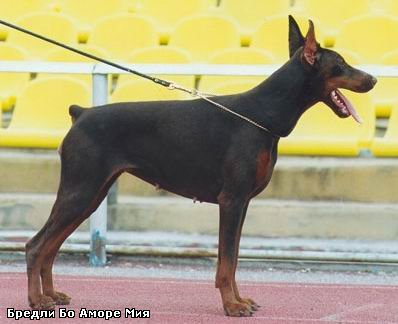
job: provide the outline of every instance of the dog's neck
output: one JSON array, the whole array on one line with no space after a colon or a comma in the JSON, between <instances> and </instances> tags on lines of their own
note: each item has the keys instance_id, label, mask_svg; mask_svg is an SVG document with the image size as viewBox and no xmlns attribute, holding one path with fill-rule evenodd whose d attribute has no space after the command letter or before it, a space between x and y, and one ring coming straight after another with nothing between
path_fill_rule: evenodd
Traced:
<instances>
[{"instance_id":1,"label":"dog's neck","mask_svg":"<svg viewBox=\"0 0 398 324\"><path fill-rule=\"evenodd\" d=\"M317 97L317 88L319 84L315 78L310 66L306 66L301 60L301 52L299 49L290 60L263 82L253 89L245 93L246 99L250 101L249 107L250 115L255 120L269 129L274 134L284 137L290 134L294 128L302 114L310 107L320 100Z\"/></svg>"}]
</instances>

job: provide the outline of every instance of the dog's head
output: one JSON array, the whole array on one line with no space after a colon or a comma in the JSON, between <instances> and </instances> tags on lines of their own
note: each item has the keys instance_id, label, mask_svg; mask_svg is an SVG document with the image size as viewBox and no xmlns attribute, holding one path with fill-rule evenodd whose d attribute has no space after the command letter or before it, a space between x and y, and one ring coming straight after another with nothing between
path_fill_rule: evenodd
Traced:
<instances>
[{"instance_id":1,"label":"dog's head","mask_svg":"<svg viewBox=\"0 0 398 324\"><path fill-rule=\"evenodd\" d=\"M361 118L347 98L339 91L339 88L347 89L356 92L366 92L372 89L378 80L369 74L354 68L345 62L344 58L336 52L331 50L322 48L316 40L313 22L309 20L309 28L305 38L302 34L297 23L292 16L289 16L289 51L290 57L297 56L306 69L310 70L314 77L313 79L316 90L317 99L328 105L339 117L344 118L351 116L357 121L361 123Z\"/></svg>"}]
</instances>

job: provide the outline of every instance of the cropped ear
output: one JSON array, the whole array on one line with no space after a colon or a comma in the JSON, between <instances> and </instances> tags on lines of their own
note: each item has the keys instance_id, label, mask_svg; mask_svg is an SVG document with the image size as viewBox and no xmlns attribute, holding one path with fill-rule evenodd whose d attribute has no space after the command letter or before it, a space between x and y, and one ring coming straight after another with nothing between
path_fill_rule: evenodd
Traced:
<instances>
[{"instance_id":1,"label":"cropped ear","mask_svg":"<svg viewBox=\"0 0 398 324\"><path fill-rule=\"evenodd\" d=\"M301 32L297 23L294 18L290 15L289 16L289 57L292 57L297 50L299 48L303 46L304 44L304 37Z\"/></svg>"},{"instance_id":2,"label":"cropped ear","mask_svg":"<svg viewBox=\"0 0 398 324\"><path fill-rule=\"evenodd\" d=\"M313 22L309 19L309 28L307 34L305 38L303 53L303 57L306 62L311 65L314 65L318 48L318 45L315 36L314 26Z\"/></svg>"}]
</instances>

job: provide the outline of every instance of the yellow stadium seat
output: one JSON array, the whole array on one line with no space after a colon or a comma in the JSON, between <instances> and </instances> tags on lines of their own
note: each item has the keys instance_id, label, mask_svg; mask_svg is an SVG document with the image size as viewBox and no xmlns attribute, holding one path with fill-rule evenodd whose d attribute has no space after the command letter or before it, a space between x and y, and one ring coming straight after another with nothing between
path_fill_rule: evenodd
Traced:
<instances>
[{"instance_id":1,"label":"yellow stadium seat","mask_svg":"<svg viewBox=\"0 0 398 324\"><path fill-rule=\"evenodd\" d=\"M185 99L189 98L191 97L187 94L177 90L170 90L166 88L151 82L150 80L137 79L133 81L126 82L119 86L117 86L115 90L111 96L111 102L119 102L142 101L168 100L172 100Z\"/></svg>"},{"instance_id":2,"label":"yellow stadium seat","mask_svg":"<svg viewBox=\"0 0 398 324\"><path fill-rule=\"evenodd\" d=\"M397 93L398 85L398 77L378 77L378 82L374 89L370 93L375 102L376 108L376 113L377 117L389 117L392 109L398 102L398 97ZM383 65L387 65L398 66L398 50L387 53L382 56L380 60Z\"/></svg>"},{"instance_id":3,"label":"yellow stadium seat","mask_svg":"<svg viewBox=\"0 0 398 324\"><path fill-rule=\"evenodd\" d=\"M221 2L220 9L226 14L232 17L237 20L239 24L242 29L247 31L251 31L255 29L262 23L264 19L277 15L284 14L289 10L290 0L250 0L242 4L242 0L222 0Z\"/></svg>"},{"instance_id":4,"label":"yellow stadium seat","mask_svg":"<svg viewBox=\"0 0 398 324\"><path fill-rule=\"evenodd\" d=\"M204 14L202 15L196 15L182 20L177 26L170 38L170 45L182 48L190 52L195 62L206 62L213 53L219 50L227 48L236 48L240 46L240 38L236 24L231 20L218 15Z\"/></svg>"},{"instance_id":5,"label":"yellow stadium seat","mask_svg":"<svg viewBox=\"0 0 398 324\"><path fill-rule=\"evenodd\" d=\"M398 65L398 49L391 51L384 54L381 58L381 60L382 64L387 65Z\"/></svg>"},{"instance_id":6,"label":"yellow stadium seat","mask_svg":"<svg viewBox=\"0 0 398 324\"><path fill-rule=\"evenodd\" d=\"M36 11L40 11L46 9L51 9L51 0L19 0L15 1L0 1L0 7L1 17L8 20L9 19L13 21L17 20L22 16Z\"/></svg>"},{"instance_id":7,"label":"yellow stadium seat","mask_svg":"<svg viewBox=\"0 0 398 324\"><path fill-rule=\"evenodd\" d=\"M9 127L5 129L0 129L0 147L56 148L58 147L71 125L71 119L68 113L68 109L71 104L78 104L86 106L91 104L91 90L82 82L65 77L55 77L38 80L35 80L27 84L18 99Z\"/></svg>"},{"instance_id":8,"label":"yellow stadium seat","mask_svg":"<svg viewBox=\"0 0 398 324\"><path fill-rule=\"evenodd\" d=\"M170 46L155 46L136 50L131 53L130 57L127 58L127 62L134 64L142 63L159 64L186 64L192 61L191 55L187 52L181 49ZM195 77L187 75L159 75L158 77L174 82L178 84L192 89L195 85ZM120 74L118 81L118 85L135 80L135 76L128 74Z\"/></svg>"},{"instance_id":9,"label":"yellow stadium seat","mask_svg":"<svg viewBox=\"0 0 398 324\"><path fill-rule=\"evenodd\" d=\"M154 46L152 47L138 49L131 53L128 59L132 62L145 63L189 63L192 59L190 53L182 49L170 46Z\"/></svg>"},{"instance_id":10,"label":"yellow stadium seat","mask_svg":"<svg viewBox=\"0 0 398 324\"><path fill-rule=\"evenodd\" d=\"M398 77L378 77L378 81L376 87L369 93L375 102L376 114L377 117L384 118L389 117L392 109L398 101L398 97L397 93L398 87Z\"/></svg>"},{"instance_id":11,"label":"yellow stadium seat","mask_svg":"<svg viewBox=\"0 0 398 324\"><path fill-rule=\"evenodd\" d=\"M284 62L288 60L289 56L289 48L287 36L288 36L288 18L286 14L282 16L277 16L265 19L265 20L252 35L251 46L254 48L259 48L264 49L272 53L278 62ZM304 34L308 29L308 17L304 16L295 15L295 18ZM315 20L313 20L317 33L317 39L321 41L322 37L321 25Z\"/></svg>"},{"instance_id":12,"label":"yellow stadium seat","mask_svg":"<svg viewBox=\"0 0 398 324\"><path fill-rule=\"evenodd\" d=\"M371 12L371 13L382 14L387 14L394 15L394 16L398 15L398 2L395 0L369 0L369 5Z\"/></svg>"},{"instance_id":13,"label":"yellow stadium seat","mask_svg":"<svg viewBox=\"0 0 398 324\"><path fill-rule=\"evenodd\" d=\"M99 63L94 60L76 53L72 52L62 48L54 48L45 58L46 61L53 62L67 62L80 63ZM98 56L105 59L109 57L109 54L104 50L95 46L83 45L75 46L78 49L93 55ZM65 74L62 76L67 76L76 79L80 80L84 82L91 87L92 77L91 75L83 74ZM55 76L55 74L45 73L39 73L38 77L40 78L52 76ZM111 76L109 76L109 80L111 80ZM110 88L112 83L109 83Z\"/></svg>"},{"instance_id":14,"label":"yellow stadium seat","mask_svg":"<svg viewBox=\"0 0 398 324\"><path fill-rule=\"evenodd\" d=\"M154 24L151 19L143 16L139 16L128 14L120 14L107 17L99 21L94 27L88 40L88 44L97 46L106 50L110 53L112 59L115 59L125 61L131 54L133 50L158 45L158 36Z\"/></svg>"},{"instance_id":15,"label":"yellow stadium seat","mask_svg":"<svg viewBox=\"0 0 398 324\"><path fill-rule=\"evenodd\" d=\"M367 15L348 20L343 24L336 38L336 46L340 48L344 48L352 51L360 55L363 60L362 63L377 64L380 60L381 56L388 52L398 48L398 21L395 17L382 15Z\"/></svg>"},{"instance_id":16,"label":"yellow stadium seat","mask_svg":"<svg viewBox=\"0 0 398 324\"><path fill-rule=\"evenodd\" d=\"M135 8L136 12L152 17L156 22L158 28L162 35L162 43L167 43L171 31L181 19L204 12L209 6L208 0L192 0L181 2L181 0L140 0L136 2Z\"/></svg>"},{"instance_id":17,"label":"yellow stadium seat","mask_svg":"<svg viewBox=\"0 0 398 324\"><path fill-rule=\"evenodd\" d=\"M213 54L209 59L209 63L214 64L269 64L273 63L275 59L271 53L267 51L261 49L249 48L230 48L221 50Z\"/></svg>"},{"instance_id":18,"label":"yellow stadium seat","mask_svg":"<svg viewBox=\"0 0 398 324\"><path fill-rule=\"evenodd\" d=\"M219 84L213 88L210 89L210 94L219 95L227 95L241 93L249 90L253 88L259 84L262 81L258 82L255 80L231 80L233 81L229 81L222 83ZM215 96L214 100L217 101L217 99ZM233 107L230 108L233 109Z\"/></svg>"},{"instance_id":19,"label":"yellow stadium seat","mask_svg":"<svg viewBox=\"0 0 398 324\"><path fill-rule=\"evenodd\" d=\"M6 73L2 72L0 75L0 88L1 110L10 110L14 105L16 101L16 98L22 89L30 79L30 73ZM15 61L24 60L26 56L22 49L16 46L10 44L2 43L0 45L0 61Z\"/></svg>"},{"instance_id":20,"label":"yellow stadium seat","mask_svg":"<svg viewBox=\"0 0 398 324\"><path fill-rule=\"evenodd\" d=\"M248 64L272 64L275 60L272 54L262 49L246 48L237 48L233 49L220 50L210 57L209 62L211 64L237 64L241 65ZM202 91L207 92L221 84L232 81L246 81L249 83L259 83L266 77L258 76L208 76L206 75L201 77L199 87Z\"/></svg>"},{"instance_id":21,"label":"yellow stadium seat","mask_svg":"<svg viewBox=\"0 0 398 324\"><path fill-rule=\"evenodd\" d=\"M23 17L17 21L17 25L61 42L71 45L77 44L77 30L73 21L73 20L66 16L58 13L35 13ZM8 34L7 42L19 46L25 50L28 59L36 60L44 58L50 50L51 51L55 46L42 40L37 39L31 36L12 29Z\"/></svg>"},{"instance_id":22,"label":"yellow stadium seat","mask_svg":"<svg viewBox=\"0 0 398 324\"><path fill-rule=\"evenodd\" d=\"M104 1L92 0L61 0L58 5L58 9L63 13L72 17L76 20L79 26L79 40L83 43L87 41L92 26L100 19L107 16L120 13L127 12L127 3L123 0L108 0Z\"/></svg>"},{"instance_id":23,"label":"yellow stadium seat","mask_svg":"<svg viewBox=\"0 0 398 324\"><path fill-rule=\"evenodd\" d=\"M373 155L380 157L398 157L398 106L395 106L392 111L387 130L383 138L375 138L372 144L372 148L371 148Z\"/></svg>"},{"instance_id":24,"label":"yellow stadium seat","mask_svg":"<svg viewBox=\"0 0 398 324\"><path fill-rule=\"evenodd\" d=\"M317 0L297 0L295 5L300 6L308 16L317 19L321 24L322 30L325 32L326 42L328 46L332 46L335 41L336 33L342 22L353 17L366 14L369 9L369 0L350 0L348 4L346 0L321 1Z\"/></svg>"},{"instance_id":25,"label":"yellow stadium seat","mask_svg":"<svg viewBox=\"0 0 398 324\"><path fill-rule=\"evenodd\" d=\"M286 138L281 139L279 147L279 153L290 155L317 155L340 156L357 156L361 150L366 150L370 148L375 132L375 114L373 105L369 95L349 92L347 96L364 121L362 125L358 125L352 117L344 119L339 119L329 107L321 103L319 103L304 113L293 132Z\"/></svg>"},{"instance_id":26,"label":"yellow stadium seat","mask_svg":"<svg viewBox=\"0 0 398 324\"><path fill-rule=\"evenodd\" d=\"M50 0L26 0L8 1L2 0L4 1L0 1L0 8L1 18L7 21L14 22L18 20L22 16L37 11L45 10L46 8L50 9ZM4 26L0 26L0 40L5 40L9 32L8 28Z\"/></svg>"},{"instance_id":27,"label":"yellow stadium seat","mask_svg":"<svg viewBox=\"0 0 398 324\"><path fill-rule=\"evenodd\" d=\"M46 61L55 62L87 62L98 63L98 61L92 59L74 52L68 50L63 48L55 47L52 51L48 52L45 58ZM95 56L101 57L106 59L109 55L106 50L95 46L89 45L78 45L74 47L80 50Z\"/></svg>"}]
</instances>

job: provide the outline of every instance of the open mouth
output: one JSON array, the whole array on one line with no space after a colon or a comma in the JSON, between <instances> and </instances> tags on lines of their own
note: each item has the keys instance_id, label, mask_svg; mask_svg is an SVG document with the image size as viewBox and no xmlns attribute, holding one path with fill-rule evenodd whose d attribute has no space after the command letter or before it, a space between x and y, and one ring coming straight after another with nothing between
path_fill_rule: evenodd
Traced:
<instances>
[{"instance_id":1,"label":"open mouth","mask_svg":"<svg viewBox=\"0 0 398 324\"><path fill-rule=\"evenodd\" d=\"M342 117L347 117L352 116L358 123L362 123L362 118L360 117L355 109L348 99L337 89L334 90L330 92L330 97L332 101L336 106L338 109L338 114Z\"/></svg>"}]
</instances>

